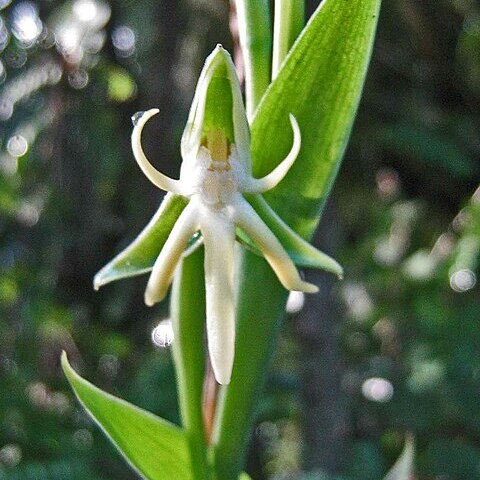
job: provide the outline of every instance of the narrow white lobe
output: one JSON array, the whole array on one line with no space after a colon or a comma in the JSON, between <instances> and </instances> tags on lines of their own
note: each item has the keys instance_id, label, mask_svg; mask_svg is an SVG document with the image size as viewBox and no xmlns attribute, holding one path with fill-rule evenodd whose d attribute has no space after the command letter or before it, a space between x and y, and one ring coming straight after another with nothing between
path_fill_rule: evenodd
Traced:
<instances>
[{"instance_id":1,"label":"narrow white lobe","mask_svg":"<svg viewBox=\"0 0 480 480\"><path fill-rule=\"evenodd\" d=\"M301 133L297 122L294 116L291 113L289 116L294 136L292 148L287 156L271 173L260 179L250 178L245 182L245 186L241 189L246 193L261 193L269 190L275 187L286 175L296 159L300 150L301 144Z\"/></svg>"},{"instance_id":2,"label":"narrow white lobe","mask_svg":"<svg viewBox=\"0 0 480 480\"><path fill-rule=\"evenodd\" d=\"M146 288L145 295L145 302L149 307L160 301L166 296L169 287L172 281L174 272L183 253L189 239L198 229L198 216L194 205L190 202L182 212L174 226L155 263Z\"/></svg>"},{"instance_id":3,"label":"narrow white lobe","mask_svg":"<svg viewBox=\"0 0 480 480\"><path fill-rule=\"evenodd\" d=\"M201 228L205 246L205 268L206 304L206 317L208 346L212 367L217 381L221 384L229 384L233 367L235 344L235 321L234 298L234 255L235 227L223 212L218 213L202 220Z\"/></svg>"},{"instance_id":4,"label":"narrow white lobe","mask_svg":"<svg viewBox=\"0 0 480 480\"><path fill-rule=\"evenodd\" d=\"M235 206L235 223L246 232L257 245L283 285L287 290L302 291L309 293L314 293L318 291L318 287L302 280L295 265L279 241L246 200L241 197Z\"/></svg>"},{"instance_id":5,"label":"narrow white lobe","mask_svg":"<svg viewBox=\"0 0 480 480\"><path fill-rule=\"evenodd\" d=\"M145 175L152 183L162 190L171 192L173 193L182 194L182 190L180 182L169 177L160 172L156 169L151 164L144 153L141 143L141 133L146 122L153 116L160 111L157 109L152 109L143 113L143 114L138 120L133 130L131 140L133 153L138 164Z\"/></svg>"}]
</instances>

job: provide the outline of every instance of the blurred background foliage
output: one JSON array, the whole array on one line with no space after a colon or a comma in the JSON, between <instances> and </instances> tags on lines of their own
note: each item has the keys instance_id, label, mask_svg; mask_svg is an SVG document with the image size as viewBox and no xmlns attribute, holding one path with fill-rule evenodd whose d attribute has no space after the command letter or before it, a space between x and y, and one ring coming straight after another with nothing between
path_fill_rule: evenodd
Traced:
<instances>
[{"instance_id":1,"label":"blurred background foliage","mask_svg":"<svg viewBox=\"0 0 480 480\"><path fill-rule=\"evenodd\" d=\"M291 295L283 335L273 361L252 442L248 468L253 478L379 480L401 450L405 432L415 433L418 479L480 479L480 313L477 280L480 243L480 49L480 6L476 0L385 0L373 60L352 140L315 242L339 258L347 270L343 283L317 271L305 273L323 288L319 296ZM199 71L207 53L220 41L231 50L234 45L229 28L229 4L224 0L188 0L173 2L102 0L0 0L0 479L136 479L78 405L59 369L59 355L63 348L85 376L97 385L173 421L178 421L174 375L170 355L167 305L148 310L142 303L145 278L124 281L93 292L92 276L140 231L157 207L160 195L140 173L130 152L131 115L136 111L158 106L162 114L145 131L145 150L160 168L175 176L179 170L179 141Z\"/></svg>"}]
</instances>

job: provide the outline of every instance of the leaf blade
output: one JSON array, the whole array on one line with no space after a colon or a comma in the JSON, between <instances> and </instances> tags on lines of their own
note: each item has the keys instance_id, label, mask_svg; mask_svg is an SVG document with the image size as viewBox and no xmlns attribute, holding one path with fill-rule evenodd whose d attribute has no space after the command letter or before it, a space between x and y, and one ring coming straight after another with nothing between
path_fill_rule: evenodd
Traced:
<instances>
[{"instance_id":1,"label":"leaf blade","mask_svg":"<svg viewBox=\"0 0 480 480\"><path fill-rule=\"evenodd\" d=\"M311 236L318 222L320 214L339 168L347 143L360 98L371 53L380 4L380 0L357 0L353 2L339 2L332 0L325 0L314 14L292 48L278 76L266 92L253 120L251 132L253 170L255 177L261 177L270 172L288 152L291 145L292 135L288 119L290 113L296 117L302 132L302 148L294 165L283 181L273 190L265 194L265 198L279 216L305 239Z\"/></svg>"},{"instance_id":2,"label":"leaf blade","mask_svg":"<svg viewBox=\"0 0 480 480\"><path fill-rule=\"evenodd\" d=\"M181 429L170 423L121 399L102 391L76 373L70 365L64 351L61 360L63 370L79 401L89 414L93 418L132 467L145 478L149 480L167 480L174 478L181 480L191 480L190 461L186 439Z\"/></svg>"}]
</instances>

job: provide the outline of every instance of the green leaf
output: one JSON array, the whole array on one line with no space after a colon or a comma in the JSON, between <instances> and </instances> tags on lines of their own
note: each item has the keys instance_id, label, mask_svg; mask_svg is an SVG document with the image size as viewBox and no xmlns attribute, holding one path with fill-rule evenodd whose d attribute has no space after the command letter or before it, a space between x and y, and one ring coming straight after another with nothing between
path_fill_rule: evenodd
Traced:
<instances>
[{"instance_id":1,"label":"green leaf","mask_svg":"<svg viewBox=\"0 0 480 480\"><path fill-rule=\"evenodd\" d=\"M414 473L414 465L415 445L413 436L408 435L406 439L404 448L401 455L383 480L410 480Z\"/></svg>"},{"instance_id":2,"label":"green leaf","mask_svg":"<svg viewBox=\"0 0 480 480\"><path fill-rule=\"evenodd\" d=\"M380 0L360 0L346 1L326 0L317 9L288 55L278 76L266 92L256 112L251 129L253 172L256 177L261 177L270 172L285 156L291 147L292 135L289 119L289 112L297 118L302 134L302 148L294 165L283 181L272 191L265 194L265 198L282 219L303 237L310 237L319 221L320 215L340 165L348 140L359 102L371 53L380 4Z\"/></svg>"},{"instance_id":3,"label":"green leaf","mask_svg":"<svg viewBox=\"0 0 480 480\"><path fill-rule=\"evenodd\" d=\"M395 125L379 127L376 132L378 139L383 146L394 151L397 154L403 157L411 158L417 162L422 162L426 165L436 169L443 168L446 174L452 175L458 179L467 180L471 178L479 171L475 160L462 148L453 139L420 125L412 125L401 122Z\"/></svg>"},{"instance_id":4,"label":"green leaf","mask_svg":"<svg viewBox=\"0 0 480 480\"><path fill-rule=\"evenodd\" d=\"M63 352L61 361L64 372L81 404L98 424L135 470L148 480L169 480L173 478L180 480L188 480L192 479L188 446L183 431L174 425L123 400L113 396L99 389L78 375L70 366L65 352Z\"/></svg>"},{"instance_id":5,"label":"green leaf","mask_svg":"<svg viewBox=\"0 0 480 480\"><path fill-rule=\"evenodd\" d=\"M302 267L322 269L335 274L341 279L343 276L343 269L339 263L331 257L315 248L301 237L282 220L264 199L261 195L249 195L248 200L258 214L279 240L282 245L296 264ZM241 231L237 231L237 237L257 254L259 253L254 243L246 234Z\"/></svg>"},{"instance_id":6,"label":"green leaf","mask_svg":"<svg viewBox=\"0 0 480 480\"><path fill-rule=\"evenodd\" d=\"M147 225L134 241L96 274L94 280L94 286L97 290L102 286L116 280L130 277L150 272L153 265L179 216L188 202L183 197L169 193L165 197L158 210Z\"/></svg>"}]
</instances>

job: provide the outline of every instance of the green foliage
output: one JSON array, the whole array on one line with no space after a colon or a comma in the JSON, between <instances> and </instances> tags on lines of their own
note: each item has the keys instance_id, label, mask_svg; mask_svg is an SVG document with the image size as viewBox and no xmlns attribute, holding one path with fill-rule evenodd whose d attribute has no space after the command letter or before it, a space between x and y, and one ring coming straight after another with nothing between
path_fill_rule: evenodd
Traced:
<instances>
[{"instance_id":1,"label":"green foliage","mask_svg":"<svg viewBox=\"0 0 480 480\"><path fill-rule=\"evenodd\" d=\"M372 48L374 34L381 2L374 0L360 0L349 6L341 2L327 1L317 9L290 52L280 72L265 94L252 122L252 158L254 175L260 177L271 171L285 155L291 143L291 132L288 123L288 114L292 113L296 118L302 132L302 147L299 157L289 173L277 188L265 195L267 201L288 224L302 236L309 237L318 223L321 212L339 168L347 143L359 102Z\"/></svg>"},{"instance_id":2,"label":"green foliage","mask_svg":"<svg viewBox=\"0 0 480 480\"><path fill-rule=\"evenodd\" d=\"M144 477L153 480L165 480L173 478L181 480L187 480L191 478L190 458L185 436L179 428L137 407L111 395L99 389L79 376L69 365L66 354L62 354L62 366L66 375L80 402L113 442L131 465Z\"/></svg>"}]
</instances>

